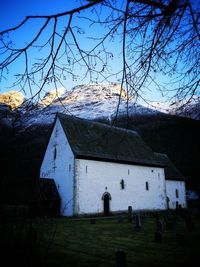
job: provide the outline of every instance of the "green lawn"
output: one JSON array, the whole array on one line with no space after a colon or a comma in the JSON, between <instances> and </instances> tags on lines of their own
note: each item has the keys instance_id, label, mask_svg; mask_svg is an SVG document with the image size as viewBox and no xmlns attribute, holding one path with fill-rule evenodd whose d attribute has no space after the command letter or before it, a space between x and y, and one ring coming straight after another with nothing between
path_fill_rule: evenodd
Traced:
<instances>
[{"instance_id":1,"label":"green lawn","mask_svg":"<svg viewBox=\"0 0 200 267\"><path fill-rule=\"evenodd\" d=\"M37 246L32 255L34 261L42 266L60 266L65 267L70 266L85 267L116 266L115 254L118 249L122 249L126 253L127 261L127 266L133 266L137 267L146 266L162 266L164 267L191 266L194 262L196 267L199 261L200 251L200 219L196 217L192 219L195 221L195 229L190 231L186 230L185 222L183 218L177 216L177 223L172 230L164 230L163 235L163 243L154 243L155 219L153 216L147 216L142 223L142 229L138 233L134 228L133 223L129 223L125 214L124 219L122 223L118 223L116 217L111 217L106 219L96 218L96 224L90 224L90 219L84 219L80 220L72 219L63 219L63 218L51 220L52 219L39 220L35 222L35 226L38 236ZM177 245L176 238L177 233L183 234L185 242L183 245Z\"/></svg>"}]
</instances>

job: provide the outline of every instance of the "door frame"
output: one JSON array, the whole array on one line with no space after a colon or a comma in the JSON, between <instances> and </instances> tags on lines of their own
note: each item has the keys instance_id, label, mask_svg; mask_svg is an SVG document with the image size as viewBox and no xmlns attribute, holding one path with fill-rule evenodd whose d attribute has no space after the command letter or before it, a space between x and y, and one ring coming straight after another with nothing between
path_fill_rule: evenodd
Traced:
<instances>
[{"instance_id":1,"label":"door frame","mask_svg":"<svg viewBox=\"0 0 200 267\"><path fill-rule=\"evenodd\" d=\"M109 192L105 192L102 197L103 203L103 212L105 216L109 216L110 214L110 206L111 196Z\"/></svg>"}]
</instances>

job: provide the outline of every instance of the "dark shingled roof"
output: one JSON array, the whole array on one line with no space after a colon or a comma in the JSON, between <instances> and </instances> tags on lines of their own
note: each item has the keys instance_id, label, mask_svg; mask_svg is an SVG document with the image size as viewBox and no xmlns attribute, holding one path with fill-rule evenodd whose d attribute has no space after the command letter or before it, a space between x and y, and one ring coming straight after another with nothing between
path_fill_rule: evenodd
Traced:
<instances>
[{"instance_id":1,"label":"dark shingled roof","mask_svg":"<svg viewBox=\"0 0 200 267\"><path fill-rule=\"evenodd\" d=\"M116 162L131 163L140 165L155 166L164 166L162 162L158 159L151 149L149 148L138 134L137 132L107 125L102 123L95 122L88 120L62 114L58 114L57 116L59 119L69 142L72 150L76 158L84 158L107 161Z\"/></svg>"},{"instance_id":2,"label":"dark shingled roof","mask_svg":"<svg viewBox=\"0 0 200 267\"><path fill-rule=\"evenodd\" d=\"M157 160L164 164L165 166L165 176L167 180L186 180L186 179L176 167L171 161L167 155L166 154L158 153L154 153L157 158Z\"/></svg>"}]
</instances>

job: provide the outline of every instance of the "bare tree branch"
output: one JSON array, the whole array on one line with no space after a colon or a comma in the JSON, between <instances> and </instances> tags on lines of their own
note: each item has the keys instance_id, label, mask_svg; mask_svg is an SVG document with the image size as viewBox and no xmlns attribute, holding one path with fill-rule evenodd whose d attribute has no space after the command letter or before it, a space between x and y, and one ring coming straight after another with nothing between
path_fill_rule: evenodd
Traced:
<instances>
[{"instance_id":1,"label":"bare tree branch","mask_svg":"<svg viewBox=\"0 0 200 267\"><path fill-rule=\"evenodd\" d=\"M121 2L110 0L82 0L78 7L58 13L49 15L32 15L28 16L16 26L0 32L0 75L0 82L4 79L12 64L19 62L24 66L24 70L16 76L15 86L19 84L23 91L29 90L33 98L40 95L47 84L53 82L56 87L57 82L62 83L68 77L76 80L81 69L82 79L88 77L91 82L107 80L119 79L122 87L126 88L128 95L147 101L144 93L150 83L163 93L171 95L176 99L189 98L199 93L200 53L199 49L200 45L199 23L200 11L200 4L192 0L128 0ZM12 34L32 24L35 20L41 23L35 35L27 42L24 36L24 45L13 44ZM121 60L121 69L111 70L111 61L114 57ZM80 42L81 38L89 39L91 42L87 48ZM158 74L163 76L167 82L161 84L157 79ZM92 31L88 31L80 27L83 20ZM33 59L30 55L33 50L38 52L38 59ZM113 55L112 48L117 44L119 50L117 55ZM60 24L63 17L66 21L66 27L61 29Z\"/></svg>"}]
</instances>

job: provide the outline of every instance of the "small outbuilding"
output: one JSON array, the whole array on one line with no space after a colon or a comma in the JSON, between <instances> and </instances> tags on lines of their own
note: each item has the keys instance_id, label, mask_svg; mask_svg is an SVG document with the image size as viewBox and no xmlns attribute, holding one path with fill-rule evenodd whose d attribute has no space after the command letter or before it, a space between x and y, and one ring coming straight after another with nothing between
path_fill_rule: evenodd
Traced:
<instances>
[{"instance_id":1,"label":"small outbuilding","mask_svg":"<svg viewBox=\"0 0 200 267\"><path fill-rule=\"evenodd\" d=\"M167 202L167 206L169 209L173 209L177 208L181 206L186 207L186 192L185 183L186 179L177 168L169 158L166 154L156 153L155 152L156 157L157 155L163 163L165 167L165 171L166 189Z\"/></svg>"}]
</instances>

